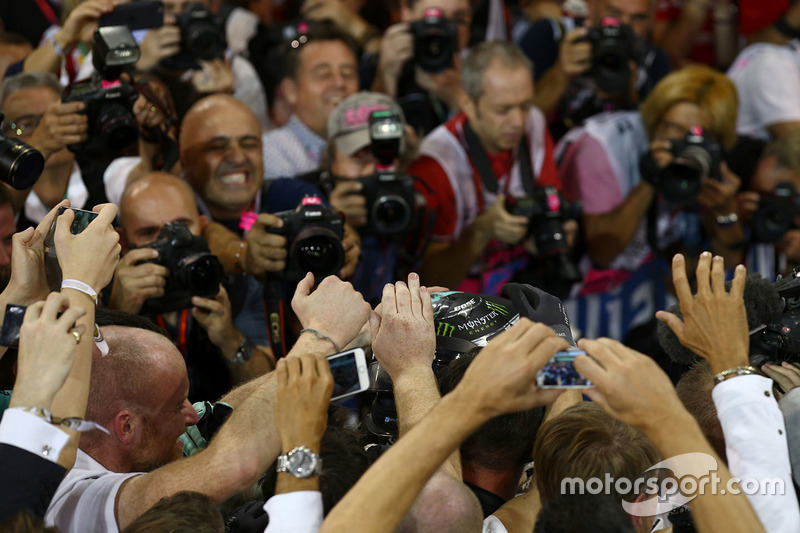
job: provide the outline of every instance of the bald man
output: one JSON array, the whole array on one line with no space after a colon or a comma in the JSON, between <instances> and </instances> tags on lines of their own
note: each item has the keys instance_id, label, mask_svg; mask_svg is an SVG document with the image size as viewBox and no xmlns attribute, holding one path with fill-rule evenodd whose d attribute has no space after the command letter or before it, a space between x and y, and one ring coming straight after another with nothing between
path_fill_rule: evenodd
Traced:
<instances>
[{"instance_id":1,"label":"bald man","mask_svg":"<svg viewBox=\"0 0 800 533\"><path fill-rule=\"evenodd\" d=\"M295 209L306 195L324 197L316 187L302 181L288 178L264 181L261 132L258 120L249 108L231 96L218 94L203 98L188 111L182 124L180 140L180 158L185 178L198 196L199 211L249 243L240 265L249 274L257 275L284 270L286 266L287 243L284 237L268 232L267 227L282 227L283 221L270 213ZM238 239L232 241L223 233L217 232L211 227L205 234L212 248L220 257L226 267L242 241ZM346 225L344 244L346 258L339 276L346 278L353 274L358 260L360 242L355 231ZM256 222L248 221L249 213L257 214Z\"/></svg>"},{"instance_id":2,"label":"bald man","mask_svg":"<svg viewBox=\"0 0 800 533\"><path fill-rule=\"evenodd\" d=\"M247 321L260 319L260 330L262 334L258 341L253 341L235 325L234 320L242 314L247 281L240 279L227 281L214 298L192 297L192 311L166 313L155 318L171 332L189 367L190 381L189 397L192 401L217 399L234 385L256 377L270 370L273 365L270 349L261 344L266 333L266 320L260 308ZM149 261L157 260L158 252L146 246L157 239L160 231L168 223L177 222L186 226L193 235L201 235L208 222L208 218L199 214L192 189L184 180L169 174L155 172L144 176L126 189L120 201L121 239L125 253L116 271L109 304L110 308L139 314L146 299L164 296L165 282L170 274L166 266ZM229 298L229 293L233 296L234 306Z\"/></svg>"}]
</instances>

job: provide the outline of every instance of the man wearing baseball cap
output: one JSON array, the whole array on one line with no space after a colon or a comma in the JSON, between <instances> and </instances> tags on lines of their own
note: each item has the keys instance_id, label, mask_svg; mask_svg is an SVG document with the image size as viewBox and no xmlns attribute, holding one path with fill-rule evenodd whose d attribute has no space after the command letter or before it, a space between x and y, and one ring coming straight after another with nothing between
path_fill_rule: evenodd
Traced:
<instances>
[{"instance_id":1,"label":"man wearing baseball cap","mask_svg":"<svg viewBox=\"0 0 800 533\"><path fill-rule=\"evenodd\" d=\"M316 186L326 194L331 205L344 213L347 222L362 233L362 257L353 279L354 285L371 304L380 301L383 285L405 277L404 268L410 265L398 253L404 250L411 238L411 249L421 242L420 235L422 231L416 221L423 218L424 209L415 204L425 200L412 192L409 212L414 220L390 234L375 235L373 217L375 204L367 205L366 187L375 182L378 169L388 169L407 178L409 185L414 180L402 172L413 158L413 132L407 127L402 110L394 100L384 94L363 91L349 96L340 102L330 115L327 129L328 141L318 170L297 177ZM396 129L399 140L396 156L390 161L379 162L374 153L369 118L375 112L382 112Z\"/></svg>"}]
</instances>

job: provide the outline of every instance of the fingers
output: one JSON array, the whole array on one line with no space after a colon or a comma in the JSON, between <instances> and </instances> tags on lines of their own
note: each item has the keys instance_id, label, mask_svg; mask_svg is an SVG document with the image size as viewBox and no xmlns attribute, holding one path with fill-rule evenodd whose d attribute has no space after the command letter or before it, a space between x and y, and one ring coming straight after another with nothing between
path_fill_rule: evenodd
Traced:
<instances>
[{"instance_id":1,"label":"fingers","mask_svg":"<svg viewBox=\"0 0 800 533\"><path fill-rule=\"evenodd\" d=\"M98 216L89 224L89 228L93 226L102 228L104 229L112 224L118 212L118 208L115 204L109 203L101 204L94 206L93 211L98 213Z\"/></svg>"},{"instance_id":2,"label":"fingers","mask_svg":"<svg viewBox=\"0 0 800 533\"><path fill-rule=\"evenodd\" d=\"M67 308L56 321L62 328L65 332L70 331L77 320L86 314L86 308L79 306Z\"/></svg>"},{"instance_id":3,"label":"fingers","mask_svg":"<svg viewBox=\"0 0 800 533\"><path fill-rule=\"evenodd\" d=\"M684 305L690 306L693 300L693 298L688 281L685 268L685 260L682 254L677 254L673 257L672 266L672 270L673 282L682 310Z\"/></svg>"},{"instance_id":4,"label":"fingers","mask_svg":"<svg viewBox=\"0 0 800 533\"><path fill-rule=\"evenodd\" d=\"M279 387L284 388L288 385L288 377L287 358L282 358L277 361L275 370Z\"/></svg>"},{"instance_id":5,"label":"fingers","mask_svg":"<svg viewBox=\"0 0 800 533\"><path fill-rule=\"evenodd\" d=\"M743 297L747 274L746 266L740 264L735 268L734 277L731 285L730 292L731 296L738 299Z\"/></svg>"},{"instance_id":6,"label":"fingers","mask_svg":"<svg viewBox=\"0 0 800 533\"><path fill-rule=\"evenodd\" d=\"M761 369L765 374L778 384L783 391L786 392L800 385L800 371L793 365L784 361L780 366L773 364L764 364Z\"/></svg>"},{"instance_id":7,"label":"fingers","mask_svg":"<svg viewBox=\"0 0 800 533\"><path fill-rule=\"evenodd\" d=\"M712 254L709 252L704 252L700 254L697 266L696 271L697 297L707 297L711 294L710 281L710 274L712 258Z\"/></svg>"},{"instance_id":8,"label":"fingers","mask_svg":"<svg viewBox=\"0 0 800 533\"><path fill-rule=\"evenodd\" d=\"M395 299L398 313L402 315L413 314L411 299L411 294L409 289L405 282L399 280L395 285Z\"/></svg>"},{"instance_id":9,"label":"fingers","mask_svg":"<svg viewBox=\"0 0 800 533\"><path fill-rule=\"evenodd\" d=\"M306 297L310 294L314 284L314 276L310 271L297 285L294 297L295 299L300 298Z\"/></svg>"},{"instance_id":10,"label":"fingers","mask_svg":"<svg viewBox=\"0 0 800 533\"><path fill-rule=\"evenodd\" d=\"M25 313L23 319L23 323L36 320L40 317L45 304L45 301L40 300L31 305L26 308Z\"/></svg>"},{"instance_id":11,"label":"fingers","mask_svg":"<svg viewBox=\"0 0 800 533\"><path fill-rule=\"evenodd\" d=\"M672 313L665 311L657 311L655 316L659 320L665 323L679 339L683 338L685 324L681 319Z\"/></svg>"},{"instance_id":12,"label":"fingers","mask_svg":"<svg viewBox=\"0 0 800 533\"><path fill-rule=\"evenodd\" d=\"M397 300L395 294L395 286L389 283L384 286L381 303L382 303L384 313L398 313Z\"/></svg>"},{"instance_id":13,"label":"fingers","mask_svg":"<svg viewBox=\"0 0 800 533\"><path fill-rule=\"evenodd\" d=\"M46 299L42 312L41 317L48 321L56 321L58 312L69 305L69 301L66 295L56 292L51 292Z\"/></svg>"},{"instance_id":14,"label":"fingers","mask_svg":"<svg viewBox=\"0 0 800 533\"><path fill-rule=\"evenodd\" d=\"M722 296L726 294L725 281L725 272L724 261L721 256L715 256L712 261L711 270L711 276L712 290L715 296Z\"/></svg>"}]
</instances>

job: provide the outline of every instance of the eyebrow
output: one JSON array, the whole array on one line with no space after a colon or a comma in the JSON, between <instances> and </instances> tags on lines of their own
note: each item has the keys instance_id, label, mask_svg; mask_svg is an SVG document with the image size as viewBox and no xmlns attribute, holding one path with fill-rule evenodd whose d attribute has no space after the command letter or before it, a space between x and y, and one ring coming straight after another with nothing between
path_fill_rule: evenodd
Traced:
<instances>
[{"instance_id":1,"label":"eyebrow","mask_svg":"<svg viewBox=\"0 0 800 533\"><path fill-rule=\"evenodd\" d=\"M237 141L248 140L260 140L260 136L254 135L245 135L234 139L230 137L222 136L213 137L205 142L206 146L212 144L219 142L223 142L227 143L233 140Z\"/></svg>"}]
</instances>

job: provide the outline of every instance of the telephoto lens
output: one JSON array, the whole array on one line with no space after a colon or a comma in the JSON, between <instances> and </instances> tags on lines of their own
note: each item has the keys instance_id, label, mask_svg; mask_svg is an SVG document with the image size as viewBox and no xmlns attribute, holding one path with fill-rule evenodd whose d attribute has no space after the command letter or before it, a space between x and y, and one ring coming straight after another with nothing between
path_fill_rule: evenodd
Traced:
<instances>
[{"instance_id":1,"label":"telephoto lens","mask_svg":"<svg viewBox=\"0 0 800 533\"><path fill-rule=\"evenodd\" d=\"M14 188L21 190L29 188L40 178L44 165L44 157L38 150L16 139L0 134L0 179ZM0 113L0 123L4 117Z\"/></svg>"}]
</instances>

